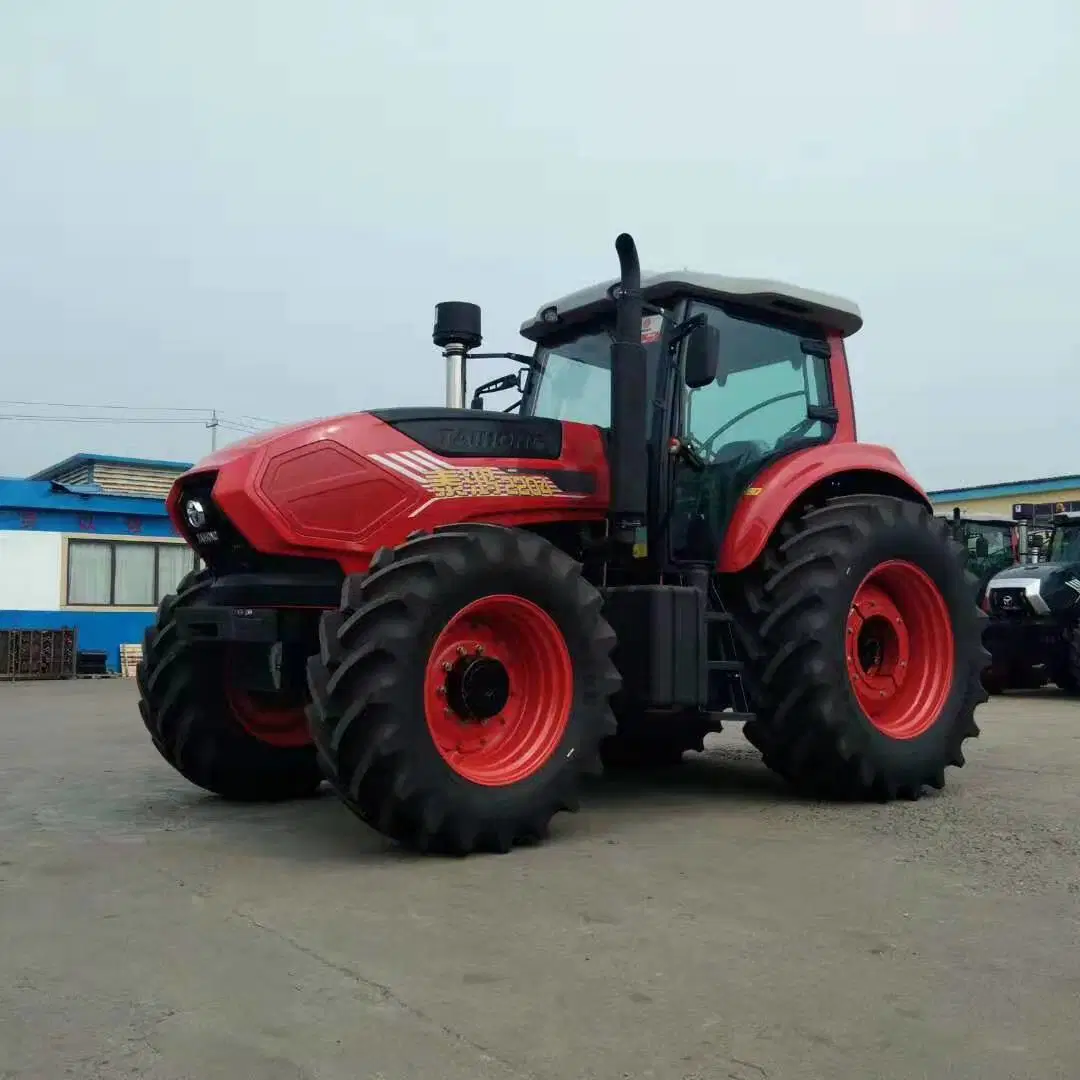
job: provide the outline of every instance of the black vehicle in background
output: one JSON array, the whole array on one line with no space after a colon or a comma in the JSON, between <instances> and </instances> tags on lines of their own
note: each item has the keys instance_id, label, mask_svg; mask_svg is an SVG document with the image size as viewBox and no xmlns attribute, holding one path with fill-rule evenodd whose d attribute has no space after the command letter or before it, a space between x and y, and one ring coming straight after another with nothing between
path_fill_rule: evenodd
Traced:
<instances>
[{"instance_id":1,"label":"black vehicle in background","mask_svg":"<svg viewBox=\"0 0 1080 1080\"><path fill-rule=\"evenodd\" d=\"M1080 510L1054 514L1052 531L1045 549L1045 561L1014 565L990 578L981 603L990 620L983 641L991 654L991 665L982 676L988 692L1035 688L1051 681L1069 694L1080 694Z\"/></svg>"}]
</instances>

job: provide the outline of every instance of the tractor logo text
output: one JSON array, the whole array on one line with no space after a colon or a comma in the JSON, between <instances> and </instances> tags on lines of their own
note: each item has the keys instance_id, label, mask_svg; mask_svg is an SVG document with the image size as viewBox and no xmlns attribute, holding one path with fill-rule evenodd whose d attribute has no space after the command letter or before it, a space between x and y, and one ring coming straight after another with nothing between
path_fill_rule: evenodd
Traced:
<instances>
[{"instance_id":1,"label":"tractor logo text","mask_svg":"<svg viewBox=\"0 0 1080 1080\"><path fill-rule=\"evenodd\" d=\"M449 451L466 452L475 452L477 456L494 453L529 455L548 452L547 440L539 433L527 431L511 431L495 427L479 428L465 428L447 427L439 430L438 437L439 445Z\"/></svg>"},{"instance_id":2,"label":"tractor logo text","mask_svg":"<svg viewBox=\"0 0 1080 1080\"><path fill-rule=\"evenodd\" d=\"M439 499L524 497L529 498L544 498L557 497L566 499L583 498L585 493L564 491L549 475L516 471L493 466L470 466L453 464L425 450L409 450L368 455L372 461L418 484L430 493L433 501Z\"/></svg>"},{"instance_id":3,"label":"tractor logo text","mask_svg":"<svg viewBox=\"0 0 1080 1080\"><path fill-rule=\"evenodd\" d=\"M424 487L440 498L525 497L549 497L563 494L555 482L547 476L514 473L494 467L465 467L437 470L427 475L422 482Z\"/></svg>"}]
</instances>

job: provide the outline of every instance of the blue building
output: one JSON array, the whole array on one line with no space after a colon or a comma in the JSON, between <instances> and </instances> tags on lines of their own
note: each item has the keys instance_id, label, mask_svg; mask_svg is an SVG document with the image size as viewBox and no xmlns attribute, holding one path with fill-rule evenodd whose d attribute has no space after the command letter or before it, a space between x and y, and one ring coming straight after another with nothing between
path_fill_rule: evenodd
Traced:
<instances>
[{"instance_id":1,"label":"blue building","mask_svg":"<svg viewBox=\"0 0 1080 1080\"><path fill-rule=\"evenodd\" d=\"M0 630L76 630L76 649L105 652L107 669L119 672L121 644L140 644L160 601L195 564L195 557L176 532L166 513L165 498L175 478L190 467L188 463L78 454L25 479L0 478Z\"/></svg>"}]
</instances>

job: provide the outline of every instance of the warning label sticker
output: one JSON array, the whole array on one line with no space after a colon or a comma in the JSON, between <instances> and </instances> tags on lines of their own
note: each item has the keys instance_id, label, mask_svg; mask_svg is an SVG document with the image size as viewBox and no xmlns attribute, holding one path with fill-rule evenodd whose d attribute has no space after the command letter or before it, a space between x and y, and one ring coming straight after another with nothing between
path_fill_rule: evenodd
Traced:
<instances>
[{"instance_id":1,"label":"warning label sticker","mask_svg":"<svg viewBox=\"0 0 1080 1080\"><path fill-rule=\"evenodd\" d=\"M641 344L652 344L659 340L662 334L663 324L663 316L659 315L650 315L642 318Z\"/></svg>"}]
</instances>

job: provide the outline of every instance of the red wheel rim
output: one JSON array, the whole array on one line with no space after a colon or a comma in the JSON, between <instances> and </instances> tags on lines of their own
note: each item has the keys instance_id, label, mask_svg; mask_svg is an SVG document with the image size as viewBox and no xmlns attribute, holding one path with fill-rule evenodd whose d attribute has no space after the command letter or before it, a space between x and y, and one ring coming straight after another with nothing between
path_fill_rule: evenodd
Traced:
<instances>
[{"instance_id":1,"label":"red wheel rim","mask_svg":"<svg viewBox=\"0 0 1080 1080\"><path fill-rule=\"evenodd\" d=\"M954 640L948 608L936 584L922 569L906 561L894 560L881 563L863 579L856 591L846 622L846 662L852 689L861 708L876 729L894 740L914 739L930 729L941 714L951 690L955 669Z\"/></svg>"},{"instance_id":2,"label":"red wheel rim","mask_svg":"<svg viewBox=\"0 0 1080 1080\"><path fill-rule=\"evenodd\" d=\"M245 690L233 685L229 677L229 663L226 659L225 672L225 691L226 703L234 718L250 735L263 742L279 748L295 748L309 745L311 741L304 705L282 705L279 695Z\"/></svg>"},{"instance_id":3,"label":"red wheel rim","mask_svg":"<svg viewBox=\"0 0 1080 1080\"><path fill-rule=\"evenodd\" d=\"M424 700L427 725L440 755L456 774L480 786L501 787L521 782L539 771L559 748L568 724L573 702L573 667L562 632L542 607L514 595L490 595L466 605L450 621L434 643L425 671Z\"/></svg>"}]
</instances>

